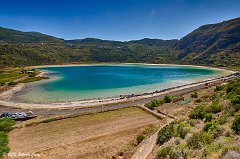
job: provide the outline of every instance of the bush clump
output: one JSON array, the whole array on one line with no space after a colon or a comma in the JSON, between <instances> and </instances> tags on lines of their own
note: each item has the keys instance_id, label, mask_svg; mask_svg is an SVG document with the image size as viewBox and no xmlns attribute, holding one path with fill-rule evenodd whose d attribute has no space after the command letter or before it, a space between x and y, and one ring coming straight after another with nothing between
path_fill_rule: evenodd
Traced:
<instances>
[{"instance_id":1,"label":"bush clump","mask_svg":"<svg viewBox=\"0 0 240 159\"><path fill-rule=\"evenodd\" d=\"M1 158L7 153L11 150L10 149L7 145L8 145L8 139L6 133L2 132L0 132L0 156Z\"/></svg>"},{"instance_id":2,"label":"bush clump","mask_svg":"<svg viewBox=\"0 0 240 159\"><path fill-rule=\"evenodd\" d=\"M9 81L8 86L14 86L18 84L15 82L10 82Z\"/></svg>"},{"instance_id":3,"label":"bush clump","mask_svg":"<svg viewBox=\"0 0 240 159\"><path fill-rule=\"evenodd\" d=\"M186 135L188 132L188 125L186 123L182 122L173 122L171 123L160 130L158 134L157 143L160 145L168 141L173 137L179 137L183 139L184 139Z\"/></svg>"},{"instance_id":4,"label":"bush clump","mask_svg":"<svg viewBox=\"0 0 240 159\"><path fill-rule=\"evenodd\" d=\"M176 127L174 136L176 137L180 137L180 138L184 139L187 133L187 128L186 130L187 125L185 123L181 122L179 123L178 123Z\"/></svg>"},{"instance_id":5,"label":"bush clump","mask_svg":"<svg viewBox=\"0 0 240 159\"><path fill-rule=\"evenodd\" d=\"M146 106L150 108L154 108L162 105L164 102L163 100L152 100L152 101L146 104Z\"/></svg>"},{"instance_id":6,"label":"bush clump","mask_svg":"<svg viewBox=\"0 0 240 159\"><path fill-rule=\"evenodd\" d=\"M164 143L168 141L172 138L174 130L174 125L173 123L169 123L171 124L167 125L160 130L158 134L157 140L157 144L162 145Z\"/></svg>"},{"instance_id":7,"label":"bush clump","mask_svg":"<svg viewBox=\"0 0 240 159\"><path fill-rule=\"evenodd\" d=\"M237 96L233 96L231 99L231 103L234 105L240 104L240 95L235 95Z\"/></svg>"},{"instance_id":8,"label":"bush clump","mask_svg":"<svg viewBox=\"0 0 240 159\"><path fill-rule=\"evenodd\" d=\"M15 121L9 118L1 118L0 121L0 157L2 157L7 153L11 150L10 149L7 145L8 144L8 140L6 132L8 132L12 130L13 128L14 123L15 125Z\"/></svg>"},{"instance_id":9,"label":"bush clump","mask_svg":"<svg viewBox=\"0 0 240 159\"><path fill-rule=\"evenodd\" d=\"M224 86L222 85L218 85L220 86L216 86L214 90L216 92L224 90Z\"/></svg>"},{"instance_id":10,"label":"bush clump","mask_svg":"<svg viewBox=\"0 0 240 159\"><path fill-rule=\"evenodd\" d=\"M215 120L215 122L210 122L206 123L203 129L205 132L211 133L211 135L215 138L219 137L219 136L223 135L224 131L224 130L221 126L220 128L219 122L218 124Z\"/></svg>"},{"instance_id":11,"label":"bush clump","mask_svg":"<svg viewBox=\"0 0 240 159\"><path fill-rule=\"evenodd\" d=\"M218 127L218 123L216 122L207 122L204 126L203 130L206 132L211 131L212 131Z\"/></svg>"},{"instance_id":12,"label":"bush clump","mask_svg":"<svg viewBox=\"0 0 240 159\"><path fill-rule=\"evenodd\" d=\"M201 106L197 106L190 114L189 117L192 119L203 119L205 117L206 111L206 106L202 105Z\"/></svg>"},{"instance_id":13,"label":"bush clump","mask_svg":"<svg viewBox=\"0 0 240 159\"><path fill-rule=\"evenodd\" d=\"M222 111L223 110L223 106L218 103L220 102L217 101L215 101L211 104L210 109L209 111L213 113L218 113Z\"/></svg>"},{"instance_id":14,"label":"bush clump","mask_svg":"<svg viewBox=\"0 0 240 159\"><path fill-rule=\"evenodd\" d=\"M196 99L195 102L196 103L201 103L203 100L199 98L200 99Z\"/></svg>"},{"instance_id":15,"label":"bush clump","mask_svg":"<svg viewBox=\"0 0 240 159\"><path fill-rule=\"evenodd\" d=\"M172 97L170 96L165 96L164 99L165 103L171 103L172 99Z\"/></svg>"},{"instance_id":16,"label":"bush clump","mask_svg":"<svg viewBox=\"0 0 240 159\"><path fill-rule=\"evenodd\" d=\"M165 156L169 155L170 149L171 151L171 146L166 146L168 147L164 147L159 150L157 154L157 158L161 159L162 158L167 157Z\"/></svg>"},{"instance_id":17,"label":"bush clump","mask_svg":"<svg viewBox=\"0 0 240 159\"><path fill-rule=\"evenodd\" d=\"M187 157L186 148L184 145L178 145L176 146L170 146L164 147L159 150L157 154L157 158L161 159L162 158L166 158L166 157L170 159L186 158Z\"/></svg>"},{"instance_id":18,"label":"bush clump","mask_svg":"<svg viewBox=\"0 0 240 159\"><path fill-rule=\"evenodd\" d=\"M204 117L206 122L207 122L211 121L213 117L211 113L207 113L207 115L206 113Z\"/></svg>"},{"instance_id":19,"label":"bush clump","mask_svg":"<svg viewBox=\"0 0 240 159\"><path fill-rule=\"evenodd\" d=\"M205 132L201 132L199 133L193 134L191 138L189 138L189 140L187 142L187 146L191 149L200 149L204 146L211 143L214 139L212 135L209 133Z\"/></svg>"},{"instance_id":20,"label":"bush clump","mask_svg":"<svg viewBox=\"0 0 240 159\"><path fill-rule=\"evenodd\" d=\"M191 95L192 98L198 98L198 96L197 92L193 92Z\"/></svg>"},{"instance_id":21,"label":"bush clump","mask_svg":"<svg viewBox=\"0 0 240 159\"><path fill-rule=\"evenodd\" d=\"M146 137L142 134L141 134L137 136L137 142L138 144L142 142L145 138Z\"/></svg>"},{"instance_id":22,"label":"bush clump","mask_svg":"<svg viewBox=\"0 0 240 159\"><path fill-rule=\"evenodd\" d=\"M0 121L0 131L3 132L8 132L12 130L15 123L15 121L9 118L1 118Z\"/></svg>"},{"instance_id":23,"label":"bush clump","mask_svg":"<svg viewBox=\"0 0 240 159\"><path fill-rule=\"evenodd\" d=\"M227 94L231 92L237 92L236 89L237 91L240 87L240 78L236 78L238 79L235 79L228 81L226 92Z\"/></svg>"},{"instance_id":24,"label":"bush clump","mask_svg":"<svg viewBox=\"0 0 240 159\"><path fill-rule=\"evenodd\" d=\"M235 132L239 133L240 131L240 111L238 112L237 112L234 119L231 127Z\"/></svg>"}]
</instances>

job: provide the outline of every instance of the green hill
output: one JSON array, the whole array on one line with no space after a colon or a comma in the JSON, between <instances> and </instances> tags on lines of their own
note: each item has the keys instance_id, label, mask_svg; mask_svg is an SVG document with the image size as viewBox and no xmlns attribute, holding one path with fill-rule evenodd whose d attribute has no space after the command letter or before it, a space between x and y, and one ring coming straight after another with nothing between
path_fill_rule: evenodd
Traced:
<instances>
[{"instance_id":1,"label":"green hill","mask_svg":"<svg viewBox=\"0 0 240 159\"><path fill-rule=\"evenodd\" d=\"M230 20L215 24L205 25L200 27L184 37L177 43L176 48L178 50L181 52L178 54L178 59L185 63L197 64L212 65L220 65L218 66L227 65L240 65L240 18Z\"/></svg>"},{"instance_id":2,"label":"green hill","mask_svg":"<svg viewBox=\"0 0 240 159\"><path fill-rule=\"evenodd\" d=\"M49 42L62 42L65 40L57 38L52 36L47 35L36 32L24 32L11 29L7 29L7 28L0 27L0 42L17 43L32 43Z\"/></svg>"},{"instance_id":3,"label":"green hill","mask_svg":"<svg viewBox=\"0 0 240 159\"><path fill-rule=\"evenodd\" d=\"M118 41L104 40L93 38L66 40L43 34L35 32L24 32L0 27L0 67L10 67L36 65L55 64L77 63L84 62L135 62L158 63L169 63L192 64L204 65L225 66L240 66L239 58L240 60L240 18L230 20L215 24L205 25L200 27L179 40L166 40L145 38L140 40L135 40L124 42Z\"/></svg>"}]
</instances>

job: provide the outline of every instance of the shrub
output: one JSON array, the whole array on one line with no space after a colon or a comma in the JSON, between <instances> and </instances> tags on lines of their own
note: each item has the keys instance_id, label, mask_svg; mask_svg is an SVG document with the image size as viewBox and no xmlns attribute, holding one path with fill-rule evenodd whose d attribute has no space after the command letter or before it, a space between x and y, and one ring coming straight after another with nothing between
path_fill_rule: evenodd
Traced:
<instances>
[{"instance_id":1,"label":"shrub","mask_svg":"<svg viewBox=\"0 0 240 159\"><path fill-rule=\"evenodd\" d=\"M197 92L193 92L191 95L192 98L198 98L198 96Z\"/></svg>"},{"instance_id":2,"label":"shrub","mask_svg":"<svg viewBox=\"0 0 240 159\"><path fill-rule=\"evenodd\" d=\"M205 124L204 128L203 128L205 132L207 132L211 133L211 135L215 138L216 138L222 135L224 131L224 129L220 127L218 123L216 122L209 122Z\"/></svg>"},{"instance_id":3,"label":"shrub","mask_svg":"<svg viewBox=\"0 0 240 159\"><path fill-rule=\"evenodd\" d=\"M159 106L163 104L165 102L162 100L153 100L145 105L148 107L153 108L154 108Z\"/></svg>"},{"instance_id":4,"label":"shrub","mask_svg":"<svg viewBox=\"0 0 240 159\"><path fill-rule=\"evenodd\" d=\"M228 82L226 92L228 94L231 92L235 92L235 93L239 91L240 85L240 80L238 77L237 79L231 80Z\"/></svg>"},{"instance_id":5,"label":"shrub","mask_svg":"<svg viewBox=\"0 0 240 159\"><path fill-rule=\"evenodd\" d=\"M172 99L172 97L170 96L165 96L164 99L165 103L171 103Z\"/></svg>"},{"instance_id":6,"label":"shrub","mask_svg":"<svg viewBox=\"0 0 240 159\"><path fill-rule=\"evenodd\" d=\"M204 155L206 156L218 151L224 146L219 143L213 143L211 144L206 146L203 150Z\"/></svg>"},{"instance_id":7,"label":"shrub","mask_svg":"<svg viewBox=\"0 0 240 159\"><path fill-rule=\"evenodd\" d=\"M1 82L0 85L3 86L6 84L3 82Z\"/></svg>"},{"instance_id":8,"label":"shrub","mask_svg":"<svg viewBox=\"0 0 240 159\"><path fill-rule=\"evenodd\" d=\"M215 122L207 122L204 126L203 130L206 132L211 131L217 128L218 124Z\"/></svg>"},{"instance_id":9,"label":"shrub","mask_svg":"<svg viewBox=\"0 0 240 159\"><path fill-rule=\"evenodd\" d=\"M210 108L210 112L215 113L221 112L223 110L223 106L218 103L220 102L215 101L211 104Z\"/></svg>"},{"instance_id":10,"label":"shrub","mask_svg":"<svg viewBox=\"0 0 240 159\"><path fill-rule=\"evenodd\" d=\"M187 146L191 149L200 149L204 146L211 143L214 139L212 135L206 132L202 132L194 134L193 134L191 138L189 138L189 140L187 142Z\"/></svg>"},{"instance_id":11,"label":"shrub","mask_svg":"<svg viewBox=\"0 0 240 159\"><path fill-rule=\"evenodd\" d=\"M217 120L217 122L221 125L225 123L226 123L227 120L230 115L230 114L229 110L228 112L224 112Z\"/></svg>"},{"instance_id":12,"label":"shrub","mask_svg":"<svg viewBox=\"0 0 240 159\"><path fill-rule=\"evenodd\" d=\"M157 158L166 158L166 157L170 159L186 158L186 152L185 148L186 150L185 146L179 145L177 146L170 146L164 147L159 150L157 154Z\"/></svg>"},{"instance_id":13,"label":"shrub","mask_svg":"<svg viewBox=\"0 0 240 159\"><path fill-rule=\"evenodd\" d=\"M175 133L175 137L179 137L183 139L184 139L187 133L186 124L182 122L180 122L177 126Z\"/></svg>"},{"instance_id":14,"label":"shrub","mask_svg":"<svg viewBox=\"0 0 240 159\"><path fill-rule=\"evenodd\" d=\"M145 105L148 107L152 107L151 108L157 107L158 103L157 105L157 100L153 100Z\"/></svg>"},{"instance_id":15,"label":"shrub","mask_svg":"<svg viewBox=\"0 0 240 159\"><path fill-rule=\"evenodd\" d=\"M167 125L160 130L158 134L157 140L157 144L161 145L162 144L168 141L172 138L174 131L174 127L173 123L169 123L171 124Z\"/></svg>"},{"instance_id":16,"label":"shrub","mask_svg":"<svg viewBox=\"0 0 240 159\"><path fill-rule=\"evenodd\" d=\"M204 117L206 122L208 122L212 120L212 118L213 118L211 113L207 113L207 115L206 113Z\"/></svg>"},{"instance_id":17,"label":"shrub","mask_svg":"<svg viewBox=\"0 0 240 159\"><path fill-rule=\"evenodd\" d=\"M202 101L202 99L198 98L200 99L196 99L195 102L197 103L201 103Z\"/></svg>"},{"instance_id":18,"label":"shrub","mask_svg":"<svg viewBox=\"0 0 240 159\"><path fill-rule=\"evenodd\" d=\"M0 121L0 131L4 132L8 132L12 130L13 128L14 123L15 125L15 121L9 118L1 118Z\"/></svg>"},{"instance_id":19,"label":"shrub","mask_svg":"<svg viewBox=\"0 0 240 159\"><path fill-rule=\"evenodd\" d=\"M236 113L236 114L231 127L235 132L239 133L240 131L240 112Z\"/></svg>"},{"instance_id":20,"label":"shrub","mask_svg":"<svg viewBox=\"0 0 240 159\"><path fill-rule=\"evenodd\" d=\"M186 148L182 146L181 148L181 145L178 146L175 146L172 148L171 149L169 152L169 155L170 159L175 159L186 158L187 157Z\"/></svg>"},{"instance_id":21,"label":"shrub","mask_svg":"<svg viewBox=\"0 0 240 159\"><path fill-rule=\"evenodd\" d=\"M7 136L4 132L0 132L0 157L2 157L7 153L11 150L10 149L7 145L8 144L8 140Z\"/></svg>"},{"instance_id":22,"label":"shrub","mask_svg":"<svg viewBox=\"0 0 240 159\"><path fill-rule=\"evenodd\" d=\"M221 91L225 88L224 87L223 85L218 85L220 86L216 86L214 90L215 92L220 91Z\"/></svg>"},{"instance_id":23,"label":"shrub","mask_svg":"<svg viewBox=\"0 0 240 159\"><path fill-rule=\"evenodd\" d=\"M206 106L200 105L202 106L198 106L190 113L189 117L192 119L203 119L205 117L206 111Z\"/></svg>"},{"instance_id":24,"label":"shrub","mask_svg":"<svg viewBox=\"0 0 240 159\"><path fill-rule=\"evenodd\" d=\"M9 81L8 86L14 86L18 83L14 82L10 82Z\"/></svg>"},{"instance_id":25,"label":"shrub","mask_svg":"<svg viewBox=\"0 0 240 159\"><path fill-rule=\"evenodd\" d=\"M162 158L166 157L169 153L171 149L171 148L169 145L168 147L164 147L159 150L157 154L157 158Z\"/></svg>"},{"instance_id":26,"label":"shrub","mask_svg":"<svg viewBox=\"0 0 240 159\"><path fill-rule=\"evenodd\" d=\"M233 105L240 104L240 95L235 95L237 96L232 97L231 102Z\"/></svg>"},{"instance_id":27,"label":"shrub","mask_svg":"<svg viewBox=\"0 0 240 159\"><path fill-rule=\"evenodd\" d=\"M142 142L145 138L146 137L142 134L137 136L137 140L138 144Z\"/></svg>"}]
</instances>

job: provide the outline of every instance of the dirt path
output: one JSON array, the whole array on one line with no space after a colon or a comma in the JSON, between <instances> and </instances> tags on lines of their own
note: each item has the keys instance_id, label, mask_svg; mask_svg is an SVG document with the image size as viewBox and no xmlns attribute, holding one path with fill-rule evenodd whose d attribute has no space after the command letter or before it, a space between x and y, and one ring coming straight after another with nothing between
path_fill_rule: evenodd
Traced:
<instances>
[{"instance_id":1,"label":"dirt path","mask_svg":"<svg viewBox=\"0 0 240 159\"><path fill-rule=\"evenodd\" d=\"M137 150L133 156L132 159L146 159L148 156L152 151L153 150L156 143L157 138L158 134L159 131L164 127L173 121L174 119L168 117L163 115L164 114L153 112L155 111L150 110L143 106L141 107L144 109L146 108L147 111L155 115L155 116L159 116L160 118L165 117L167 119L165 124L160 127L157 132L156 132L151 136L143 141L139 146Z\"/></svg>"}]
</instances>

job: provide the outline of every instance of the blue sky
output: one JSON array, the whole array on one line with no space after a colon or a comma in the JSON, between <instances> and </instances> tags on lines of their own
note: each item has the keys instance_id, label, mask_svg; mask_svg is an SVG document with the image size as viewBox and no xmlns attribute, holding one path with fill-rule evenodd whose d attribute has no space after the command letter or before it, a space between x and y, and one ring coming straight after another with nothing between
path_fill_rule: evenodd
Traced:
<instances>
[{"instance_id":1,"label":"blue sky","mask_svg":"<svg viewBox=\"0 0 240 159\"><path fill-rule=\"evenodd\" d=\"M0 26L25 31L36 31L47 34L66 39L76 39L90 37L113 40L119 40L124 41L145 38L178 39L182 37L198 27L204 24L214 23L238 17L240 17L240 0L77 0L5 0L0 0Z\"/></svg>"}]
</instances>

